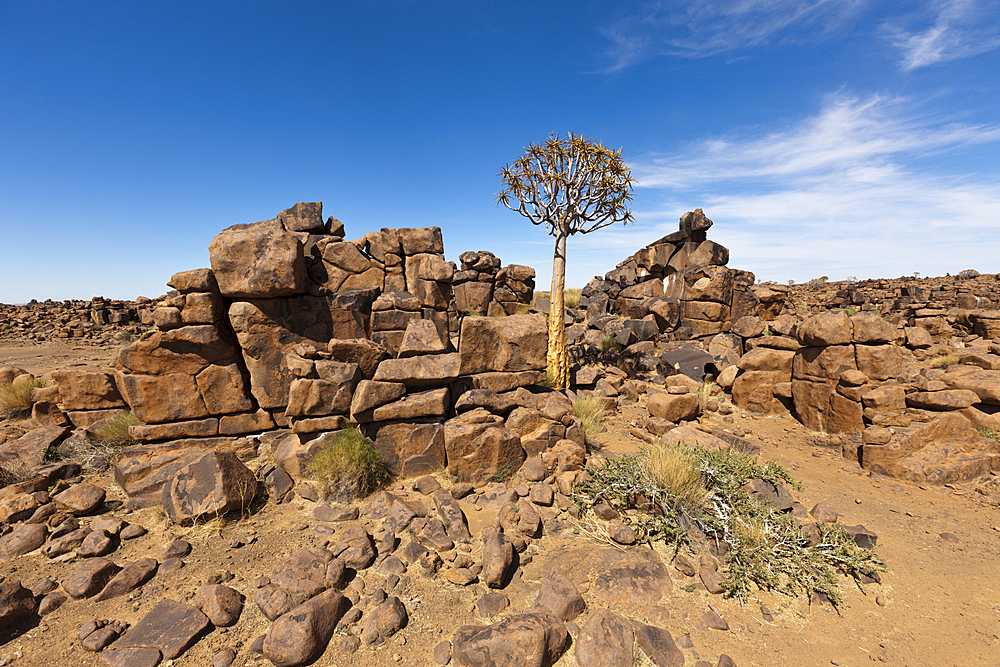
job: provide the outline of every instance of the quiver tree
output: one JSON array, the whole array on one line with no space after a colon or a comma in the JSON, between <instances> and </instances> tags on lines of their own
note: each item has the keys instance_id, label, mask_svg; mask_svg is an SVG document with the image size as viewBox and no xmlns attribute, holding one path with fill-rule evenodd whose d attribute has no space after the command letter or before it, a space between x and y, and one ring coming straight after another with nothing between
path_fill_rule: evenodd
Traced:
<instances>
[{"instance_id":1,"label":"quiver tree","mask_svg":"<svg viewBox=\"0 0 1000 667\"><path fill-rule=\"evenodd\" d=\"M553 134L543 143L529 145L518 160L504 168L501 174L503 187L497 198L498 202L528 218L534 225L544 225L547 232L556 238L553 265L548 326L547 367L548 378L555 388L565 389L569 382L569 369L564 320L564 297L566 242L571 234L591 232L618 222L627 223L633 220L627 205L631 202L633 178L621 159L622 150L614 151L581 136L570 133L565 140Z\"/></svg>"}]
</instances>

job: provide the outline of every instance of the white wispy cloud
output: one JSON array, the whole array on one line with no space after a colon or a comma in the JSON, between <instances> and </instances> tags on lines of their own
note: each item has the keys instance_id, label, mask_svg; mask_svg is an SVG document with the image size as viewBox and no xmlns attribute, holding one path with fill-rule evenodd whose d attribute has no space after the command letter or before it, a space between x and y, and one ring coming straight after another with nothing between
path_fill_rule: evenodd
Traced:
<instances>
[{"instance_id":1,"label":"white wispy cloud","mask_svg":"<svg viewBox=\"0 0 1000 667\"><path fill-rule=\"evenodd\" d=\"M781 41L812 41L822 39L850 25L860 9L868 4L868 0L692 0L688 2L673 0L660 0L646 3L624 15L603 31L613 44L609 52L614 62L607 70L614 71L658 55L671 55L698 58Z\"/></svg>"},{"instance_id":2,"label":"white wispy cloud","mask_svg":"<svg viewBox=\"0 0 1000 667\"><path fill-rule=\"evenodd\" d=\"M968 57L1000 48L1000 5L994 0L945 0L929 4L921 18L924 22L933 21L921 29L909 30L902 26L899 20L888 21L883 25L892 43L902 51L904 69L909 70Z\"/></svg>"},{"instance_id":3,"label":"white wispy cloud","mask_svg":"<svg viewBox=\"0 0 1000 667\"><path fill-rule=\"evenodd\" d=\"M904 99L879 96L860 98L841 93L829 96L817 114L776 131L756 135L751 131L693 143L670 155L651 155L629 160L639 185L635 195L637 225L627 228L615 227L575 240L570 252L588 262L614 255L617 262L666 233L676 231L680 214L700 206L716 223L709 237L731 249L730 266L754 271L759 278L804 280L819 275L873 277L920 273L941 275L970 267L989 272L1000 271L1000 166L986 161L979 169L972 161L961 174L941 165L980 147L1000 143L1000 125L971 125L919 112L919 105ZM567 280L586 283L590 273Z\"/></svg>"}]
</instances>

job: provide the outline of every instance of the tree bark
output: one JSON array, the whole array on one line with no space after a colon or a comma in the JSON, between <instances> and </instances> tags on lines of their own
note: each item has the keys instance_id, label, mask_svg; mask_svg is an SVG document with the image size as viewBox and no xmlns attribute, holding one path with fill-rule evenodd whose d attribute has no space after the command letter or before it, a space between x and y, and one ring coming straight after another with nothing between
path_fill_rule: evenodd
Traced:
<instances>
[{"instance_id":1,"label":"tree bark","mask_svg":"<svg viewBox=\"0 0 1000 667\"><path fill-rule=\"evenodd\" d=\"M548 379L555 389L567 389L569 382L569 369L564 317L564 282L567 233L559 233L556 238L550 295L550 310L548 322L547 369Z\"/></svg>"}]
</instances>

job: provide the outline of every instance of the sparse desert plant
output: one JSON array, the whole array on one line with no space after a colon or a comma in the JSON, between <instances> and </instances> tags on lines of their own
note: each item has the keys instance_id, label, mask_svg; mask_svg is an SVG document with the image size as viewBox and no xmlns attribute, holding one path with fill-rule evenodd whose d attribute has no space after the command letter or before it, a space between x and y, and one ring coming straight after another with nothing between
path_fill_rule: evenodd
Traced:
<instances>
[{"instance_id":1,"label":"sparse desert plant","mask_svg":"<svg viewBox=\"0 0 1000 667\"><path fill-rule=\"evenodd\" d=\"M935 357L930 360L929 365L932 368L936 368L945 367L959 363L959 358L953 355L949 355L944 355Z\"/></svg>"},{"instance_id":2,"label":"sparse desert plant","mask_svg":"<svg viewBox=\"0 0 1000 667\"><path fill-rule=\"evenodd\" d=\"M843 599L838 588L838 570L853 578L860 587L863 576L886 568L874 551L860 548L840 525L815 524L820 536L816 541L793 516L776 511L772 506L750 494L744 485L748 479L759 478L774 484L788 483L798 488L787 471L772 460L761 464L755 456L731 451L712 451L680 444L670 447L656 447L639 454L625 454L586 469L590 476L574 486L573 499L585 509L604 499L632 523L644 541L663 540L677 549L696 540L707 542L724 541L730 546L721 584L727 595L746 601L752 586L793 595L823 593L837 606Z\"/></svg>"},{"instance_id":3,"label":"sparse desert plant","mask_svg":"<svg viewBox=\"0 0 1000 667\"><path fill-rule=\"evenodd\" d=\"M987 427L982 427L977 429L982 437L994 440L1000 443L1000 429Z\"/></svg>"},{"instance_id":4,"label":"sparse desert plant","mask_svg":"<svg viewBox=\"0 0 1000 667\"><path fill-rule=\"evenodd\" d=\"M516 308L515 314L527 314L531 308L530 304L521 304Z\"/></svg>"},{"instance_id":5,"label":"sparse desert plant","mask_svg":"<svg viewBox=\"0 0 1000 667\"><path fill-rule=\"evenodd\" d=\"M136 444L136 440L129 434L129 427L141 422L132 412L123 410L105 419L103 423L91 433L91 438L103 444L116 448L122 448Z\"/></svg>"},{"instance_id":6,"label":"sparse desert plant","mask_svg":"<svg viewBox=\"0 0 1000 667\"><path fill-rule=\"evenodd\" d=\"M128 344L134 340L134 336L132 332L126 331L122 331L117 334L116 339L123 344Z\"/></svg>"},{"instance_id":7,"label":"sparse desert plant","mask_svg":"<svg viewBox=\"0 0 1000 667\"><path fill-rule=\"evenodd\" d=\"M606 416L606 411L599 397L588 395L586 396L578 396L573 403L573 411L583 424L585 436L586 440L590 440L604 429L604 420Z\"/></svg>"},{"instance_id":8,"label":"sparse desert plant","mask_svg":"<svg viewBox=\"0 0 1000 667\"><path fill-rule=\"evenodd\" d=\"M674 502L689 507L701 508L711 495L703 484L702 463L691 448L681 445L670 445L660 444L647 448L643 453L641 461L652 482L660 489L673 498Z\"/></svg>"},{"instance_id":9,"label":"sparse desert plant","mask_svg":"<svg viewBox=\"0 0 1000 667\"><path fill-rule=\"evenodd\" d=\"M575 310L580 308L580 303L582 296L582 288L569 288L564 290L564 294L565 306Z\"/></svg>"},{"instance_id":10,"label":"sparse desert plant","mask_svg":"<svg viewBox=\"0 0 1000 667\"><path fill-rule=\"evenodd\" d=\"M598 349L603 352L612 349L622 349L622 344L613 336L608 334L604 334L598 343Z\"/></svg>"},{"instance_id":11,"label":"sparse desert plant","mask_svg":"<svg viewBox=\"0 0 1000 667\"><path fill-rule=\"evenodd\" d=\"M20 376L9 382L0 384L0 418L7 419L22 419L30 416L33 404L31 397L31 391L35 388L45 387L50 384L48 380L36 378L30 374Z\"/></svg>"},{"instance_id":12,"label":"sparse desert plant","mask_svg":"<svg viewBox=\"0 0 1000 667\"><path fill-rule=\"evenodd\" d=\"M312 477L323 484L326 495L342 500L349 500L367 495L379 487L389 478L378 452L356 425L341 430L336 437L317 451L307 467Z\"/></svg>"},{"instance_id":13,"label":"sparse desert plant","mask_svg":"<svg viewBox=\"0 0 1000 667\"><path fill-rule=\"evenodd\" d=\"M706 407L708 402L711 397L713 388L715 386L713 382L704 382L699 385L697 392L700 407L703 411Z\"/></svg>"},{"instance_id":14,"label":"sparse desert plant","mask_svg":"<svg viewBox=\"0 0 1000 667\"><path fill-rule=\"evenodd\" d=\"M846 314L850 317L858 313L858 309L851 306L844 308L845 315Z\"/></svg>"}]
</instances>

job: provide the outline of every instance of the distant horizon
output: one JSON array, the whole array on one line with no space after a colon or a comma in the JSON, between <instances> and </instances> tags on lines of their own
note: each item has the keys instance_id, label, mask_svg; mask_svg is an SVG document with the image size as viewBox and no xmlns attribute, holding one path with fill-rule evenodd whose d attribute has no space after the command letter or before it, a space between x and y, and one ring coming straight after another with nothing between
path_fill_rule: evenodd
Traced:
<instances>
[{"instance_id":1,"label":"distant horizon","mask_svg":"<svg viewBox=\"0 0 1000 667\"><path fill-rule=\"evenodd\" d=\"M49 0L19 0L0 7L5 95L0 100L0 302L159 296L174 272L208 266L208 244L224 227L271 218L298 201L324 201L324 212L344 222L350 239L384 227L441 227L449 261L467 250L489 249L505 263L534 266L538 290L550 287L553 238L495 202L501 171L531 143L573 131L618 150L637 181L631 208L636 222L569 239L566 284L580 285L676 228L680 215L700 207L715 224L708 237L731 250L730 265L777 282L829 277L1000 271L1000 3L975 0L741 2L737 0L643 0L535 3L429 0L423 3L354 2L154 3L53 3Z\"/></svg>"}]
</instances>

